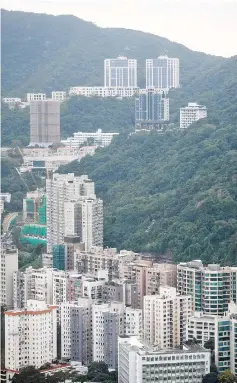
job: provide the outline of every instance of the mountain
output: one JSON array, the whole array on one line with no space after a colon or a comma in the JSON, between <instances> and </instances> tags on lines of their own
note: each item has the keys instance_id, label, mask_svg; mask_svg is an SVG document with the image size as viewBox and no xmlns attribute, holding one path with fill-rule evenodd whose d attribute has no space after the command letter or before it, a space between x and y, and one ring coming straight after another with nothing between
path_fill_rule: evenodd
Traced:
<instances>
[{"instance_id":1,"label":"mountain","mask_svg":"<svg viewBox=\"0 0 237 383\"><path fill-rule=\"evenodd\" d=\"M86 85L103 85L103 63L105 58L114 57L122 55L138 59L138 71L139 85L144 87L145 79L145 59L156 57L161 54L166 54L172 57L180 57L181 81L183 88L195 85L196 80L216 69L225 64L229 60L193 51L184 46L155 35L132 30L113 28L102 28L73 16L55 16L2 10L2 96L24 96L26 92L35 91L46 91L67 89L71 86Z\"/></svg>"},{"instance_id":2,"label":"mountain","mask_svg":"<svg viewBox=\"0 0 237 383\"><path fill-rule=\"evenodd\" d=\"M95 181L97 195L103 199L105 208L104 215L105 246L109 246L162 254L171 253L175 260L182 260L201 259L205 262L223 262L227 264L236 264L237 256L237 144L236 125L222 128L203 122L198 122L192 127L183 132L179 131L167 131L164 135L154 132L147 134L139 134L133 135L128 138L123 135L115 139L109 147L98 150L94 156L84 158L80 163L76 161L60 169L62 173L71 172L78 174L87 174Z\"/></svg>"}]
</instances>

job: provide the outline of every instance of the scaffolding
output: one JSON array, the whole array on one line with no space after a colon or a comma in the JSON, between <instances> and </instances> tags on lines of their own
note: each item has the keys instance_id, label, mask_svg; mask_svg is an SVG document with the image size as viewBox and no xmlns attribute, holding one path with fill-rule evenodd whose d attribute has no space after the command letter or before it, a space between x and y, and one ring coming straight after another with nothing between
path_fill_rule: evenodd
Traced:
<instances>
[{"instance_id":1,"label":"scaffolding","mask_svg":"<svg viewBox=\"0 0 237 383\"><path fill-rule=\"evenodd\" d=\"M55 268L59 270L65 270L65 245L53 245L53 268Z\"/></svg>"},{"instance_id":2,"label":"scaffolding","mask_svg":"<svg viewBox=\"0 0 237 383\"><path fill-rule=\"evenodd\" d=\"M28 243L37 246L38 244L42 244L46 245L47 237L47 227L44 225L33 224L31 225L27 224L29 225L24 225L21 230L20 242L24 243Z\"/></svg>"}]
</instances>

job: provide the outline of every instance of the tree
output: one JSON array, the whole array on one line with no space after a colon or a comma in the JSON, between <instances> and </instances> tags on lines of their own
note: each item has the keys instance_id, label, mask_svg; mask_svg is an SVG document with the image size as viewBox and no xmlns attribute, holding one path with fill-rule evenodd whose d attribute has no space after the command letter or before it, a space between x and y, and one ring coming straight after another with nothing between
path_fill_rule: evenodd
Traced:
<instances>
[{"instance_id":1,"label":"tree","mask_svg":"<svg viewBox=\"0 0 237 383\"><path fill-rule=\"evenodd\" d=\"M218 377L218 381L221 383L236 383L236 378L233 373L229 370L226 370L221 373L220 373Z\"/></svg>"},{"instance_id":2,"label":"tree","mask_svg":"<svg viewBox=\"0 0 237 383\"><path fill-rule=\"evenodd\" d=\"M203 383L219 383L218 376L217 374L211 372L211 373L208 374L203 377L202 382Z\"/></svg>"},{"instance_id":3,"label":"tree","mask_svg":"<svg viewBox=\"0 0 237 383\"><path fill-rule=\"evenodd\" d=\"M28 366L30 367L22 368L19 373L20 374L15 374L12 379L12 382L15 383L45 383L46 381L46 380L43 374L40 373L39 370L35 369L36 368L32 366Z\"/></svg>"},{"instance_id":4,"label":"tree","mask_svg":"<svg viewBox=\"0 0 237 383\"><path fill-rule=\"evenodd\" d=\"M204 347L211 350L212 351L214 351L215 345L214 339L212 338L210 339L209 340L205 342Z\"/></svg>"}]
</instances>

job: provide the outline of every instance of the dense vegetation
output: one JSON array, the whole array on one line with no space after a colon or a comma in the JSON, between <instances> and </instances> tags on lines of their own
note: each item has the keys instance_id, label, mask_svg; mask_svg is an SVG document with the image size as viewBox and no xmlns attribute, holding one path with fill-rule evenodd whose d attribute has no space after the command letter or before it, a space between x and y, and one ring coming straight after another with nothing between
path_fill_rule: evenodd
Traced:
<instances>
[{"instance_id":1,"label":"dense vegetation","mask_svg":"<svg viewBox=\"0 0 237 383\"><path fill-rule=\"evenodd\" d=\"M106 99L79 97L72 97L66 102L62 104L61 111L61 136L65 138L78 131L85 131L94 132L98 129L102 129L102 131L118 132L131 131L134 127L134 99L126 99L120 100L111 98ZM2 107L2 146L13 146L20 145L24 146L29 144L30 134L30 123L29 108L12 110L3 104Z\"/></svg>"},{"instance_id":2,"label":"dense vegetation","mask_svg":"<svg viewBox=\"0 0 237 383\"><path fill-rule=\"evenodd\" d=\"M19 168L21 164L21 158L17 156L12 156L10 152L9 155L1 159L1 191L11 193L11 202L5 204L5 208L6 212L22 211L22 204L23 198L27 191L27 186L30 190L34 190L38 187L42 185L42 180L36 176L32 177L30 173L24 173L21 179L19 176L15 168Z\"/></svg>"},{"instance_id":3,"label":"dense vegetation","mask_svg":"<svg viewBox=\"0 0 237 383\"><path fill-rule=\"evenodd\" d=\"M117 381L117 374L115 371L109 372L108 367L104 362L92 362L88 367L88 371L87 375L78 375L72 371L66 372L59 372L52 375L44 376L44 374L41 374L40 371L30 366L22 369L20 373L14 375L12 382L17 383L58 383L66 380L64 379L69 379L75 382L93 382L116 383ZM46 367L45 365L41 368Z\"/></svg>"},{"instance_id":4,"label":"dense vegetation","mask_svg":"<svg viewBox=\"0 0 237 383\"><path fill-rule=\"evenodd\" d=\"M145 59L155 57L161 54L166 54L172 57L179 57L181 64L181 80L183 88L187 86L193 89L197 80L205 74L208 78L213 71L217 74L218 67L229 60L192 51L180 44L175 43L161 37L150 34L132 30L112 28L100 28L93 24L69 15L57 16L19 12L11 12L2 10L2 95L7 96L24 96L26 92L37 91L67 90L70 86L87 85L103 85L103 63L105 58L123 55L138 59L138 70L139 86L145 86Z\"/></svg>"},{"instance_id":5,"label":"dense vegetation","mask_svg":"<svg viewBox=\"0 0 237 383\"><path fill-rule=\"evenodd\" d=\"M73 171L78 174L88 174L96 184L96 192L104 200L105 210L105 245L142 251L161 253L171 252L176 260L188 260L196 258L200 258L207 262L216 262L235 263L237 254L237 186L237 144L236 125L218 129L214 125L199 123L184 132L174 131L163 134L153 133L145 135L133 135L127 139L123 136L118 137L108 148L98 150L95 156L83 159L80 163L75 162L62 168L63 172Z\"/></svg>"}]
</instances>

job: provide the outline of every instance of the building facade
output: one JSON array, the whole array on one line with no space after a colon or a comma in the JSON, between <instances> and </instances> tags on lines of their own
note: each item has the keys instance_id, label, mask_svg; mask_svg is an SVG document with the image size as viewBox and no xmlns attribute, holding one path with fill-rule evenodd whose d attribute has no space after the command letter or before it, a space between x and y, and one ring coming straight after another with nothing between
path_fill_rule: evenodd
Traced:
<instances>
[{"instance_id":1,"label":"building facade","mask_svg":"<svg viewBox=\"0 0 237 383\"><path fill-rule=\"evenodd\" d=\"M36 145L46 147L55 143L60 143L60 102L51 100L43 100L39 101L30 101L30 146L34 146Z\"/></svg>"},{"instance_id":2,"label":"building facade","mask_svg":"<svg viewBox=\"0 0 237 383\"><path fill-rule=\"evenodd\" d=\"M120 56L115 59L104 59L104 87L137 87L137 60L133 59L129 59L126 57Z\"/></svg>"},{"instance_id":3,"label":"building facade","mask_svg":"<svg viewBox=\"0 0 237 383\"><path fill-rule=\"evenodd\" d=\"M144 305L143 309L144 321L144 338L148 343L157 345L163 349L171 348L181 345L186 339L186 327L188 323L188 319L191 315L192 311L192 305L191 296L183 296L176 293L176 289L172 287L160 287L160 295L148 295L144 297Z\"/></svg>"},{"instance_id":4,"label":"building facade","mask_svg":"<svg viewBox=\"0 0 237 383\"><path fill-rule=\"evenodd\" d=\"M52 100L62 102L66 100L67 96L67 92L63 91L53 91L51 94L51 96Z\"/></svg>"},{"instance_id":5,"label":"building facade","mask_svg":"<svg viewBox=\"0 0 237 383\"><path fill-rule=\"evenodd\" d=\"M164 124L169 121L169 99L162 93L158 90L153 88L148 89L140 90L139 94L135 101L135 120L136 130L161 130L164 128Z\"/></svg>"},{"instance_id":6,"label":"building facade","mask_svg":"<svg viewBox=\"0 0 237 383\"><path fill-rule=\"evenodd\" d=\"M177 267L177 286L178 292L182 295L191 295L193 302L193 311L201 311L206 315L223 315L228 309L228 304L232 301L236 302L236 293L237 271L237 267L228 267L230 266L222 267L217 264L211 264L206 267L204 267L201 261L197 260L186 263L180 263Z\"/></svg>"},{"instance_id":7,"label":"building facade","mask_svg":"<svg viewBox=\"0 0 237 383\"><path fill-rule=\"evenodd\" d=\"M155 59L146 59L146 88L156 88L161 89L167 91L172 88L177 88L180 86L179 79L179 58L170 58L167 56L160 56Z\"/></svg>"},{"instance_id":8,"label":"building facade","mask_svg":"<svg viewBox=\"0 0 237 383\"><path fill-rule=\"evenodd\" d=\"M69 91L69 96L75 96L75 95L87 97L102 97L100 98L109 97L115 97L119 98L128 97L132 97L137 94L138 94L139 90L139 88L134 86L103 86L105 87L99 86L92 87L82 86L78 86L74 87L71 87Z\"/></svg>"},{"instance_id":9,"label":"building facade","mask_svg":"<svg viewBox=\"0 0 237 383\"><path fill-rule=\"evenodd\" d=\"M180 108L180 129L184 129L188 128L191 124L199 120L207 117L207 110L206 106L200 105L196 103L188 103L188 106L184 107L185 108Z\"/></svg>"},{"instance_id":10,"label":"building facade","mask_svg":"<svg viewBox=\"0 0 237 383\"><path fill-rule=\"evenodd\" d=\"M97 132L93 133L89 132L77 132L73 134L73 137L69 137L65 140L60 141L64 144L64 145L73 149L77 149L78 148L83 144L88 145L88 141L89 143L90 141L95 145L101 146L104 147L109 145L114 137L119 135L119 133L102 132L102 130L98 128Z\"/></svg>"},{"instance_id":11,"label":"building facade","mask_svg":"<svg viewBox=\"0 0 237 383\"><path fill-rule=\"evenodd\" d=\"M46 363L51 363L57 356L57 344L56 337L57 333L56 322L56 306L49 306L42 302L32 300L28 300L26 308L22 309L6 311L5 314L5 369L16 370L30 365L39 368Z\"/></svg>"},{"instance_id":12,"label":"building facade","mask_svg":"<svg viewBox=\"0 0 237 383\"><path fill-rule=\"evenodd\" d=\"M13 287L13 277L14 273L18 271L18 250L13 244L11 240L3 237L1 239L1 268L0 289L1 289L0 293L1 305L8 306L6 307L13 308L13 294L14 296Z\"/></svg>"},{"instance_id":13,"label":"building facade","mask_svg":"<svg viewBox=\"0 0 237 383\"><path fill-rule=\"evenodd\" d=\"M91 312L91 300L87 298L80 298L75 302L71 303L67 302L61 304L61 357L70 359L73 361L79 361L84 365L88 365L92 360L92 335Z\"/></svg>"},{"instance_id":14,"label":"building facade","mask_svg":"<svg viewBox=\"0 0 237 383\"><path fill-rule=\"evenodd\" d=\"M210 351L198 345L187 345L185 344L181 347L168 350L162 350L157 347L154 347L142 342L136 337L119 337L118 346L118 383L125 383L166 382L179 383L184 382L201 383L203 376L210 372Z\"/></svg>"},{"instance_id":15,"label":"building facade","mask_svg":"<svg viewBox=\"0 0 237 383\"><path fill-rule=\"evenodd\" d=\"M32 101L41 101L46 100L46 94L44 93L27 93L27 102L30 103Z\"/></svg>"},{"instance_id":16,"label":"building facade","mask_svg":"<svg viewBox=\"0 0 237 383\"><path fill-rule=\"evenodd\" d=\"M69 174L59 174L53 173L53 179L46 179L46 186L47 210L47 251L51 253L53 245L59 245L64 243L64 237L68 235L75 235L80 237L80 242L84 243L86 252L92 246L103 246L103 201L95 197L94 184L87 176L75 177L73 173Z\"/></svg>"}]
</instances>

